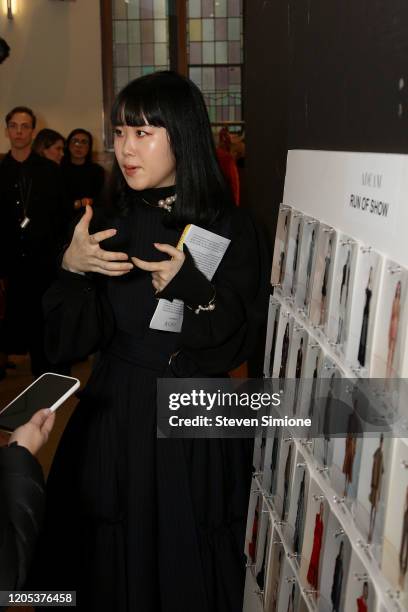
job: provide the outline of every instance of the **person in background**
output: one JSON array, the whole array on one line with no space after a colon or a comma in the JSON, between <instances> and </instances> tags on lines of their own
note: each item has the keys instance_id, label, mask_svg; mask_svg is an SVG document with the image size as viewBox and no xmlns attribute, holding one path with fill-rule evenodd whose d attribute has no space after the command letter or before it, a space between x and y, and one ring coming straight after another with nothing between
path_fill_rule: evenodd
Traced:
<instances>
[{"instance_id":1,"label":"person in background","mask_svg":"<svg viewBox=\"0 0 408 612\"><path fill-rule=\"evenodd\" d=\"M64 152L65 140L63 136L55 130L44 128L38 132L33 142L32 148L35 153L59 164L60 164L64 156Z\"/></svg>"},{"instance_id":2,"label":"person in background","mask_svg":"<svg viewBox=\"0 0 408 612\"><path fill-rule=\"evenodd\" d=\"M32 109L22 106L12 109L6 116L6 134L10 142L10 150L0 164L0 284L4 298L4 313L0 329L0 373L5 371L8 354L30 352L32 373L36 377L51 367L45 357L43 342L42 296L55 278L57 270L57 257L61 250L65 222L63 185L59 169L56 164L32 152L32 143L36 122Z\"/></svg>"},{"instance_id":3,"label":"person in background","mask_svg":"<svg viewBox=\"0 0 408 612\"><path fill-rule=\"evenodd\" d=\"M77 128L70 132L67 138L65 150L65 155L62 164L62 168L67 194L72 204L71 210L72 214L86 204L92 204L97 200L101 193L104 184L105 176L104 169L99 164L92 162L93 139L91 133L86 130L81 128Z\"/></svg>"},{"instance_id":4,"label":"person in background","mask_svg":"<svg viewBox=\"0 0 408 612\"><path fill-rule=\"evenodd\" d=\"M240 202L240 183L238 171L236 163L231 153L231 137L227 128L223 127L219 133L219 142L216 150L217 158L223 174L226 180L229 185L236 205L239 206Z\"/></svg>"},{"instance_id":5,"label":"person in background","mask_svg":"<svg viewBox=\"0 0 408 612\"><path fill-rule=\"evenodd\" d=\"M1 64L9 57L10 53L10 48L6 41L2 38L0 36L0 64Z\"/></svg>"},{"instance_id":6,"label":"person in background","mask_svg":"<svg viewBox=\"0 0 408 612\"><path fill-rule=\"evenodd\" d=\"M45 500L45 484L41 468L34 456L47 441L55 420L55 414L46 408L35 413L29 422L16 429L9 439L8 447L0 448L0 590L15 590L23 587L34 551L37 537L43 519Z\"/></svg>"}]
</instances>

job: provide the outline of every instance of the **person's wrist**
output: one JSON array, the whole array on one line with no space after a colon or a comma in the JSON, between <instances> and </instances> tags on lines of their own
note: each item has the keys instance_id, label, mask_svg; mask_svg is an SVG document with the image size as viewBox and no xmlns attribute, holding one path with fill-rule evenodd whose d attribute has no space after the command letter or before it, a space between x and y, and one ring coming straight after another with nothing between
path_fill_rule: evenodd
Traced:
<instances>
[{"instance_id":1,"label":"person's wrist","mask_svg":"<svg viewBox=\"0 0 408 612\"><path fill-rule=\"evenodd\" d=\"M31 444L26 440L24 438L22 439L17 436L14 439L12 434L8 446L16 446L24 448L34 456L35 456L39 449L38 446L39 445Z\"/></svg>"},{"instance_id":2,"label":"person's wrist","mask_svg":"<svg viewBox=\"0 0 408 612\"><path fill-rule=\"evenodd\" d=\"M76 269L72 262L70 255L69 248L65 251L65 253L62 260L62 268L67 271L70 272L83 275L84 273L83 271Z\"/></svg>"}]
</instances>

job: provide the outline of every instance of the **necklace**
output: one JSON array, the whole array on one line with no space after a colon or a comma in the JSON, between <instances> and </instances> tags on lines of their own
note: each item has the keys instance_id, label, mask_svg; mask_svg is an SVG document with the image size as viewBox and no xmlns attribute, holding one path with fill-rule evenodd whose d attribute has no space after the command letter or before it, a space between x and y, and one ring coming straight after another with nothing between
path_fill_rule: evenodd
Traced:
<instances>
[{"instance_id":1,"label":"necklace","mask_svg":"<svg viewBox=\"0 0 408 612\"><path fill-rule=\"evenodd\" d=\"M174 195L158 201L157 204L153 204L149 202L144 198L142 198L142 201L152 207L165 209L166 211L171 212L172 208L172 206L176 200L178 195Z\"/></svg>"}]
</instances>

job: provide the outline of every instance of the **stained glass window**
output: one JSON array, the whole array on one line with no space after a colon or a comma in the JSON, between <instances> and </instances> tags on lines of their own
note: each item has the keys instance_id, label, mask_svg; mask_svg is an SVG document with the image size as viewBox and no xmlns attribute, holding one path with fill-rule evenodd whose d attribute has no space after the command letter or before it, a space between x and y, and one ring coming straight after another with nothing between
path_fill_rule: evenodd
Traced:
<instances>
[{"instance_id":1,"label":"stained glass window","mask_svg":"<svg viewBox=\"0 0 408 612\"><path fill-rule=\"evenodd\" d=\"M115 94L132 79L154 71L169 69L169 57L167 0L128 0L112 0L113 36L113 64L114 90Z\"/></svg>"},{"instance_id":2,"label":"stained glass window","mask_svg":"<svg viewBox=\"0 0 408 612\"><path fill-rule=\"evenodd\" d=\"M188 0L187 41L189 75L202 91L213 123L242 120L242 91L243 33L242 0Z\"/></svg>"}]
</instances>

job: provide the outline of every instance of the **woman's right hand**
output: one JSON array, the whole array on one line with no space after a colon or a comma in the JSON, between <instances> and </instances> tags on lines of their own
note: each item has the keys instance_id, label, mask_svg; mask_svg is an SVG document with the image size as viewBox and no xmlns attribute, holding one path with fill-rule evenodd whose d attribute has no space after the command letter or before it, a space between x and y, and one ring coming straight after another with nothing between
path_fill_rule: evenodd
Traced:
<instances>
[{"instance_id":1,"label":"woman's right hand","mask_svg":"<svg viewBox=\"0 0 408 612\"><path fill-rule=\"evenodd\" d=\"M133 264L127 261L129 258L126 253L106 251L99 246L100 241L113 237L117 231L116 229L110 229L89 235L89 226L93 213L92 207L87 205L83 216L76 226L71 243L65 252L62 263L62 267L66 270L77 273L96 272L109 276L121 276L133 269Z\"/></svg>"}]
</instances>

